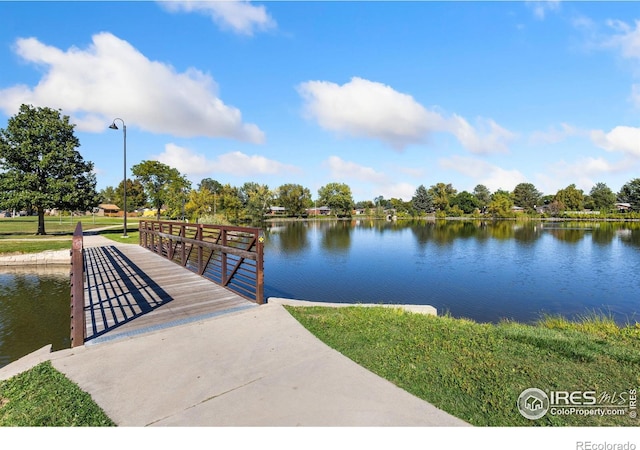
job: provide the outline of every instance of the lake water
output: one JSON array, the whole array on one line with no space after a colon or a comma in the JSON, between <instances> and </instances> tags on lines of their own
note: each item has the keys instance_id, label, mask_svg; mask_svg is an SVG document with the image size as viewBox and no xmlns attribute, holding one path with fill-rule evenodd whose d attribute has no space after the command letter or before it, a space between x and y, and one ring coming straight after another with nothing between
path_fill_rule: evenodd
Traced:
<instances>
[{"instance_id":1,"label":"lake water","mask_svg":"<svg viewBox=\"0 0 640 450\"><path fill-rule=\"evenodd\" d=\"M61 267L35 268L0 268L0 367L46 345L51 344L54 351L70 347L70 303L69 266Z\"/></svg>"},{"instance_id":2,"label":"lake water","mask_svg":"<svg viewBox=\"0 0 640 450\"><path fill-rule=\"evenodd\" d=\"M640 223L623 223L476 221L396 222L353 220L349 221L321 221L270 223L265 227L265 296L293 298L324 302L360 303L425 304L437 307L438 313L470 318L480 322L496 322L504 318L533 323L544 313L561 315L571 318L595 312L610 314L621 324L640 320ZM51 342L54 350L69 347L69 283L68 266L53 272L27 272L0 270L0 367Z\"/></svg>"},{"instance_id":3,"label":"lake water","mask_svg":"<svg viewBox=\"0 0 640 450\"><path fill-rule=\"evenodd\" d=\"M304 222L272 224L267 227L265 251L265 295L327 302L364 303L427 304L436 307L439 312L483 322L496 322L504 318L525 322L536 321L543 313L558 314L571 318L597 311L610 314L621 324L640 319L640 223L619 223L478 221L398 222L356 220L336 222Z\"/></svg>"}]
</instances>

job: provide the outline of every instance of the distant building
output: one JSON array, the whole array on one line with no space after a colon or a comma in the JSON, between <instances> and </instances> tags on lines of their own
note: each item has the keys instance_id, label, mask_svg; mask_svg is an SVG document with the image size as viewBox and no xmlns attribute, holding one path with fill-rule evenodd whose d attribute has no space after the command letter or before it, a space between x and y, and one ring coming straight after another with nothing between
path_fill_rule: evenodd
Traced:
<instances>
[{"instance_id":1,"label":"distant building","mask_svg":"<svg viewBox=\"0 0 640 450\"><path fill-rule=\"evenodd\" d=\"M277 216L282 216L286 214L286 209L285 207L277 206L270 206L267 212L268 215Z\"/></svg>"},{"instance_id":2,"label":"distant building","mask_svg":"<svg viewBox=\"0 0 640 450\"><path fill-rule=\"evenodd\" d=\"M100 204L98 206L96 214L97 216L116 217L120 215L120 209L117 205L113 204Z\"/></svg>"},{"instance_id":3,"label":"distant building","mask_svg":"<svg viewBox=\"0 0 640 450\"><path fill-rule=\"evenodd\" d=\"M631 210L631 204L629 203L619 202L614 205L618 212L627 212Z\"/></svg>"},{"instance_id":4,"label":"distant building","mask_svg":"<svg viewBox=\"0 0 640 450\"><path fill-rule=\"evenodd\" d=\"M325 206L321 206L321 207L310 208L306 210L307 214L311 216L328 215L331 213L331 209L329 207Z\"/></svg>"}]
</instances>

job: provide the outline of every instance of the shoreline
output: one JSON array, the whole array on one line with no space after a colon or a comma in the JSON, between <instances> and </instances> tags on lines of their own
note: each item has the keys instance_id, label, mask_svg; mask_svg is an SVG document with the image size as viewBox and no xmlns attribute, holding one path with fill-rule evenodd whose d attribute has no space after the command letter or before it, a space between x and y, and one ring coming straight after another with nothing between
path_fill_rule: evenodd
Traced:
<instances>
[{"instance_id":1,"label":"shoreline","mask_svg":"<svg viewBox=\"0 0 640 450\"><path fill-rule=\"evenodd\" d=\"M42 252L7 255L0 256L0 267L4 268L20 266L70 266L70 249L64 249L62 250L47 250Z\"/></svg>"}]
</instances>

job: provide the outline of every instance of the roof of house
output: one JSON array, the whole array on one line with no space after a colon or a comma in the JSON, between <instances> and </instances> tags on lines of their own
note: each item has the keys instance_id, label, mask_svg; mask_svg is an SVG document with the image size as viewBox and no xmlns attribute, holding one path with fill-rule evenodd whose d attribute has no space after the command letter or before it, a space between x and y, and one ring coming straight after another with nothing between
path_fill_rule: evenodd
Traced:
<instances>
[{"instance_id":1,"label":"roof of house","mask_svg":"<svg viewBox=\"0 0 640 450\"><path fill-rule=\"evenodd\" d=\"M98 207L105 210L120 210L120 209L117 205L113 204L99 204Z\"/></svg>"}]
</instances>

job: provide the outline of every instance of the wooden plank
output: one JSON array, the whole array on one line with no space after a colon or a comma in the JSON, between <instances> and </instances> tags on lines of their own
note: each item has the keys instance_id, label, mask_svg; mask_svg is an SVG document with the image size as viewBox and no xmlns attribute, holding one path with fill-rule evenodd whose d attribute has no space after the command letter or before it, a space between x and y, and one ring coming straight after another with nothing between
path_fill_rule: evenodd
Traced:
<instances>
[{"instance_id":1,"label":"wooden plank","mask_svg":"<svg viewBox=\"0 0 640 450\"><path fill-rule=\"evenodd\" d=\"M129 334L135 334L214 314L220 314L242 308L256 306L252 302L235 293L164 258L139 246L128 245L114 246L88 248L85 253L86 263L85 310L87 322L87 343L98 342Z\"/></svg>"}]
</instances>

